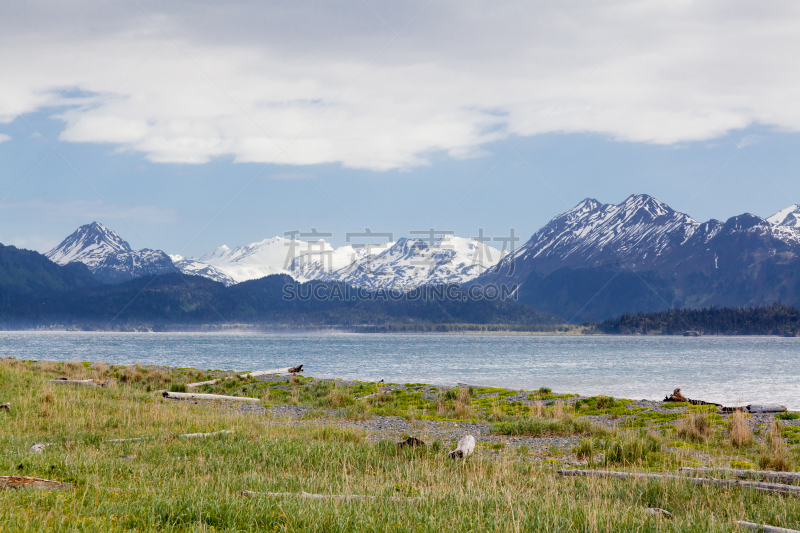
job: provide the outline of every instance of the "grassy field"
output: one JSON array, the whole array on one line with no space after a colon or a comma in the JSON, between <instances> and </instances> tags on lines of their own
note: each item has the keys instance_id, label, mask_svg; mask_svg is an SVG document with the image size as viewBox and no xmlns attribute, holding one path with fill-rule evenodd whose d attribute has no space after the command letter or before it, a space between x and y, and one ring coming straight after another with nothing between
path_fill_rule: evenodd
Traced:
<instances>
[{"instance_id":1,"label":"grassy field","mask_svg":"<svg viewBox=\"0 0 800 533\"><path fill-rule=\"evenodd\" d=\"M0 360L0 403L10 402L11 411L0 411L0 475L32 476L74 483L76 488L68 491L0 490L0 532L79 531L563 531L732 531L734 519L800 528L800 497L767 495L744 489L723 489L676 482L562 478L555 473L556 451L552 460L527 461L522 445L502 455L479 452L462 462L447 459L449 442L434 442L424 448L398 448L393 441L370 439L363 430L347 426L348 421L390 414L421 420L471 420L491 424L499 437L573 435L584 438L571 453L587 466L630 471L666 471L697 464L697 455L709 457L705 464L795 469L798 459L787 428L765 428L762 435L753 435L737 419L714 419L720 415L678 405L675 416L646 416L619 400L602 397L574 399L544 390L531 392L528 401L502 401L516 394L502 389L438 391L434 399L426 399L433 387L407 383L402 391L364 400L353 399L377 391L374 383L342 387L308 378L265 386L260 382L235 379L217 386L217 391L260 397L264 405L303 404L322 415L299 418L242 412L232 407L169 401L154 392L209 377L207 373L176 369L130 368ZM242 497L239 491L372 495L370 500L314 500L291 497ZM47 382L59 376L116 380L106 387L74 387ZM645 515L644 508L661 507L676 515L673 520ZM618 427L598 427L593 421L598 414L619 422ZM206 438L186 439L181 433L233 431ZM28 451L38 442L50 444L41 454ZM142 441L111 443L108 439L144 437ZM390 501L391 496L422 497L418 500Z\"/></svg>"}]
</instances>

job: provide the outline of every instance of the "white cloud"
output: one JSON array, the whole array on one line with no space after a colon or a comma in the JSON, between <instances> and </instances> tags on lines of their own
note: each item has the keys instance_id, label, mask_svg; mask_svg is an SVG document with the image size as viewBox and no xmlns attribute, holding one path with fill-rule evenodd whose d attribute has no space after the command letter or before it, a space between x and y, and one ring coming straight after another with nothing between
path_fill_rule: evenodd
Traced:
<instances>
[{"instance_id":1,"label":"white cloud","mask_svg":"<svg viewBox=\"0 0 800 533\"><path fill-rule=\"evenodd\" d=\"M0 143L8 141L12 139L9 135L0 133Z\"/></svg>"},{"instance_id":2,"label":"white cloud","mask_svg":"<svg viewBox=\"0 0 800 533\"><path fill-rule=\"evenodd\" d=\"M180 48L168 40L149 56L165 36L135 5L77 0L70 2L4 3L0 9L0 69L11 82L0 85L0 94L14 109L0 105L0 121L10 122L14 114L56 105L75 105L57 115L67 123L63 137L72 142L113 143L123 150L144 152L151 161L203 163L222 156L240 161L312 164L337 162L347 167L383 170L426 164L428 155L440 151L459 158L481 155L485 143L514 136L553 132L599 132L620 140L664 144L709 139L755 123L800 131L800 100L789 101L800 85L800 55L788 52L800 49L800 4L720 0L638 3L625 1L485 3L441 0L423 10L428 0L398 3L330 2L309 3L205 2L172 35ZM196 2L143 2L143 6L166 31L171 31L195 6Z\"/></svg>"}]
</instances>

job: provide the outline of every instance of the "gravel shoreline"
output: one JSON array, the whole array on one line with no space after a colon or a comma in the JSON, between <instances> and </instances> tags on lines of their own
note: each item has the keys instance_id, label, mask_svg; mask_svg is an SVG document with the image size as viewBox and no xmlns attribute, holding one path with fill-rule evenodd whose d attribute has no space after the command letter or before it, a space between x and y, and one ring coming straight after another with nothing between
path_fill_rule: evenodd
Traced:
<instances>
[{"instance_id":1,"label":"gravel shoreline","mask_svg":"<svg viewBox=\"0 0 800 533\"><path fill-rule=\"evenodd\" d=\"M193 401L193 403L234 410L258 416L267 416L295 426L323 424L362 431L366 440L374 442L385 440L400 442L410 436L418 437L427 443L440 442L443 447L451 449L462 436L469 434L475 437L477 444L476 454L496 460L507 460L555 464L567 466L587 464L575 456L572 450L582 440L580 436L560 437L538 437L501 435L496 432L493 423L483 422L440 420L411 420L398 416L371 415L355 420L344 417L344 410L281 404L265 406L260 404L211 401ZM625 407L631 414L605 414L580 416L596 425L612 430L620 427L626 419L638 416L648 420L643 429L654 432L676 425L677 419L690 411L687 407L656 401L625 401ZM473 396L475 400L483 399L532 406L536 403L531 391L496 390ZM444 392L449 388L422 384L387 384L381 388L386 392L399 391L421 392L427 400L435 400L437 394ZM755 413L747 417L750 428L755 432L770 425L775 413ZM545 407L552 406L557 402L571 406L590 397L575 395L551 395L543 403ZM263 376L258 381L272 384L270 390L291 388L285 377ZM701 464L709 464L711 457L696 451L668 447L668 451L690 455ZM364 385L360 382L339 380L310 380L310 382L333 381L339 386ZM800 425L800 420L784 420L784 425ZM730 415L721 413L719 420L723 425Z\"/></svg>"}]
</instances>

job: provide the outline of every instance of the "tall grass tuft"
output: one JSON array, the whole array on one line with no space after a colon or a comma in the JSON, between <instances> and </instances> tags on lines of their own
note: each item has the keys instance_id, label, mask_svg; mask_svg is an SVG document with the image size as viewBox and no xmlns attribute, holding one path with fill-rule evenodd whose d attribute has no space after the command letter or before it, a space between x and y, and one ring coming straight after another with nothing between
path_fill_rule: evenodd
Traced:
<instances>
[{"instance_id":1,"label":"tall grass tuft","mask_svg":"<svg viewBox=\"0 0 800 533\"><path fill-rule=\"evenodd\" d=\"M470 404L471 396L471 390L466 388L459 389L456 397L455 412L457 418L470 418L476 415L475 410L471 403Z\"/></svg>"},{"instance_id":2,"label":"tall grass tuft","mask_svg":"<svg viewBox=\"0 0 800 533\"><path fill-rule=\"evenodd\" d=\"M773 420L769 431L766 436L765 442L762 445L758 460L760 468L781 471L788 471L792 469L793 465L793 461L789 454L789 450L782 437L782 423L777 420Z\"/></svg>"},{"instance_id":3,"label":"tall grass tuft","mask_svg":"<svg viewBox=\"0 0 800 533\"><path fill-rule=\"evenodd\" d=\"M554 407L552 412L553 416L556 420L560 420L564 418L564 409L563 405L561 401L557 401Z\"/></svg>"},{"instance_id":4,"label":"tall grass tuft","mask_svg":"<svg viewBox=\"0 0 800 533\"><path fill-rule=\"evenodd\" d=\"M700 413L691 413L680 419L677 426L677 431L678 435L688 440L696 442L704 442L708 437L711 431L711 424L707 413L702 412Z\"/></svg>"},{"instance_id":5,"label":"tall grass tuft","mask_svg":"<svg viewBox=\"0 0 800 533\"><path fill-rule=\"evenodd\" d=\"M729 438L732 444L737 447L742 447L751 443L753 439L753 436L746 417L744 413L740 411L736 411L731 415L730 420Z\"/></svg>"}]
</instances>

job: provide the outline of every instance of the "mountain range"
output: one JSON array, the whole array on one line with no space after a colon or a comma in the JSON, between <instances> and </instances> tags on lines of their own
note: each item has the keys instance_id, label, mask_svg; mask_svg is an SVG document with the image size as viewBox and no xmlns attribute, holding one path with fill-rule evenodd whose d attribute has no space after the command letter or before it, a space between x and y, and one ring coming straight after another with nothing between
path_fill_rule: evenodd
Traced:
<instances>
[{"instance_id":1,"label":"mountain range","mask_svg":"<svg viewBox=\"0 0 800 533\"><path fill-rule=\"evenodd\" d=\"M308 242L276 237L231 249L224 245L196 259L147 249L136 251L113 231L96 222L82 226L46 255L54 267L36 263L35 273L21 274L21 264L33 265L29 258L21 263L0 263L0 284L25 292L23 287L89 287L93 284L122 284L145 276L175 274L204 277L230 287L271 275L292 276L297 282L338 283L375 290L390 288L407 290L424 285L463 284L503 284L517 287L515 295L520 303L570 321L601 320L626 313L659 311L675 307L766 305L776 301L798 306L800 298L800 206L791 206L766 219L747 213L722 221L699 222L648 195L632 195L620 204L604 204L590 198L554 218L517 249L507 254L476 240L450 236L434 240L403 238L377 246L348 245L336 248L322 240Z\"/></svg>"},{"instance_id":2,"label":"mountain range","mask_svg":"<svg viewBox=\"0 0 800 533\"><path fill-rule=\"evenodd\" d=\"M478 280L484 283L520 283L518 301L573 320L602 319L631 312L654 311L682 307L766 305L776 301L794 305L800 302L800 206L791 206L766 220L748 213L732 217L726 221L712 220L701 223L648 195L633 195L620 204L603 204L588 198L574 208L556 217L534 234L528 242L488 271Z\"/></svg>"}]
</instances>

